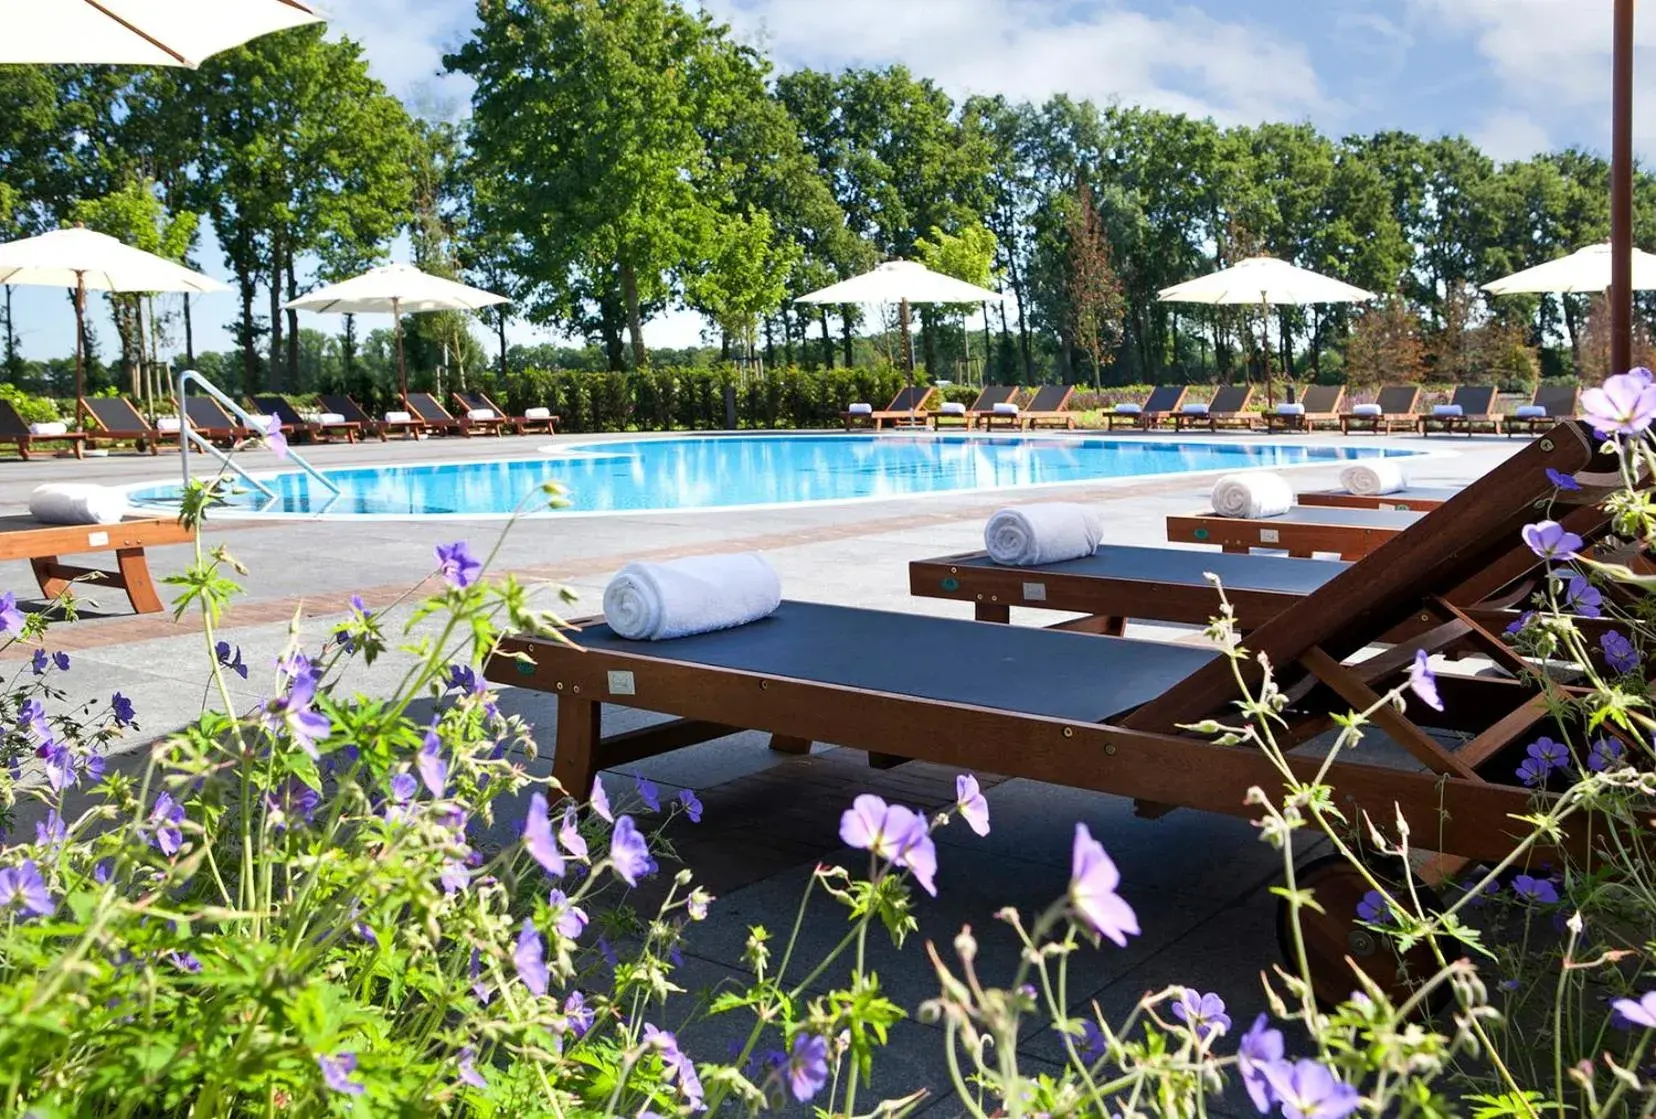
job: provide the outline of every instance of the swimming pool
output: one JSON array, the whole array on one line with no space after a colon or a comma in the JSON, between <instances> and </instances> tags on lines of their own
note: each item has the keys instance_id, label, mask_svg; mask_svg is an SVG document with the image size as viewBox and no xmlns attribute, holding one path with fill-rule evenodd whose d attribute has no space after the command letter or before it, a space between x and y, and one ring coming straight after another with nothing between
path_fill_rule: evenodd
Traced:
<instances>
[{"instance_id":1,"label":"swimming pool","mask_svg":"<svg viewBox=\"0 0 1656 1119\"><path fill-rule=\"evenodd\" d=\"M233 504L249 513L303 516L497 516L509 514L541 484L551 481L564 485L572 505L548 515L725 508L898 497L931 493L1010 489L1117 478L1325 463L1416 453L1384 447L1348 448L1295 443L1183 442L1103 438L835 433L819 435L722 435L671 437L579 444L537 457L499 461L357 467L324 471L342 492L335 498L303 473L292 472L260 477L277 494L272 500L252 491L238 496ZM129 501L142 506L177 504L178 486L144 485L129 492Z\"/></svg>"}]
</instances>

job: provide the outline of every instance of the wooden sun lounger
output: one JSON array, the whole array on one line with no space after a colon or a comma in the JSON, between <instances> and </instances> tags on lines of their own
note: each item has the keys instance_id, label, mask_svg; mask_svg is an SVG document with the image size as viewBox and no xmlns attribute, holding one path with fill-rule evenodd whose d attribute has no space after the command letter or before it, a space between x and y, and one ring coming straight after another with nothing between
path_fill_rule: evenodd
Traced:
<instances>
[{"instance_id":1,"label":"wooden sun lounger","mask_svg":"<svg viewBox=\"0 0 1656 1119\"><path fill-rule=\"evenodd\" d=\"M899 391L886 408L865 413L846 410L842 414L845 430L850 431L854 426L869 427L879 431L888 421L894 426L925 426L930 405L936 390L929 386L907 386Z\"/></svg>"},{"instance_id":2,"label":"wooden sun lounger","mask_svg":"<svg viewBox=\"0 0 1656 1119\"><path fill-rule=\"evenodd\" d=\"M1009 417L1019 422L1025 430L1034 429L1044 426L1061 427L1067 430L1075 428L1075 415L1068 410L1070 400L1074 392L1074 385L1045 385L1038 387L1032 398L1017 417ZM1010 418L1003 415L991 413L984 416L984 424L987 429L995 422Z\"/></svg>"},{"instance_id":3,"label":"wooden sun lounger","mask_svg":"<svg viewBox=\"0 0 1656 1119\"><path fill-rule=\"evenodd\" d=\"M354 443L362 427L361 423L348 417L341 421L325 423L307 420L284 398L278 395L269 394L252 397L257 412L275 416L282 425L285 433L300 433L310 438L330 439L336 434L343 434L348 443Z\"/></svg>"},{"instance_id":4,"label":"wooden sun lounger","mask_svg":"<svg viewBox=\"0 0 1656 1119\"><path fill-rule=\"evenodd\" d=\"M218 443L232 443L264 434L252 432L227 412L212 397L200 396L186 396L185 408L192 430L205 439ZM162 436L175 442L182 439L181 431L162 429L158 418L157 425Z\"/></svg>"},{"instance_id":5,"label":"wooden sun lounger","mask_svg":"<svg viewBox=\"0 0 1656 1119\"><path fill-rule=\"evenodd\" d=\"M1125 412L1111 411L1105 413L1107 430L1114 430L1119 426L1135 427L1144 430L1157 425L1167 416L1177 412L1183 403L1189 387L1181 386L1157 386L1138 410Z\"/></svg>"},{"instance_id":6,"label":"wooden sun lounger","mask_svg":"<svg viewBox=\"0 0 1656 1119\"><path fill-rule=\"evenodd\" d=\"M114 587L123 590L134 610L140 613L160 612L164 608L147 565L146 547L190 543L194 535L175 519L163 517L133 517L111 525L47 525L27 515L0 516L0 560L28 560L45 598L56 599L72 581L87 580L87 588ZM110 551L116 554L117 570L109 571L61 563L61 556Z\"/></svg>"},{"instance_id":7,"label":"wooden sun lounger","mask_svg":"<svg viewBox=\"0 0 1656 1119\"><path fill-rule=\"evenodd\" d=\"M1414 430L1418 420L1418 403L1421 390L1417 385L1384 387L1379 394L1377 402L1382 414L1375 415L1346 412L1339 416L1341 434L1349 434L1354 431L1365 431L1375 434L1389 434L1395 430Z\"/></svg>"},{"instance_id":8,"label":"wooden sun lounger","mask_svg":"<svg viewBox=\"0 0 1656 1119\"><path fill-rule=\"evenodd\" d=\"M1358 495L1342 489L1303 491L1296 495L1297 503L1302 506L1329 506L1364 509L1383 509L1401 511L1428 511L1438 507L1460 491L1458 487L1411 487L1391 493L1376 495Z\"/></svg>"},{"instance_id":9,"label":"wooden sun lounger","mask_svg":"<svg viewBox=\"0 0 1656 1119\"><path fill-rule=\"evenodd\" d=\"M1250 428L1257 417L1247 411L1254 393L1254 386L1220 386L1206 410L1198 412L1181 409L1173 413L1175 431L1204 427L1211 432L1223 426Z\"/></svg>"},{"instance_id":10,"label":"wooden sun lounger","mask_svg":"<svg viewBox=\"0 0 1656 1119\"><path fill-rule=\"evenodd\" d=\"M77 459L84 457L85 433L74 431L61 435L35 435L10 401L0 398L0 443L11 443L16 446L20 460L29 461L31 452L37 444L68 444Z\"/></svg>"},{"instance_id":11,"label":"wooden sun lounger","mask_svg":"<svg viewBox=\"0 0 1656 1119\"><path fill-rule=\"evenodd\" d=\"M523 434L523 418L513 416L507 411L496 404L485 394L480 391L464 392L455 391L451 396L462 411L462 418L474 424L495 424L495 434L505 434L508 429L516 434ZM493 413L493 419L471 420L468 414L473 411Z\"/></svg>"},{"instance_id":12,"label":"wooden sun lounger","mask_svg":"<svg viewBox=\"0 0 1656 1119\"><path fill-rule=\"evenodd\" d=\"M1577 386L1554 385L1539 385L1533 395L1529 405L1546 410L1544 415L1520 417L1514 414L1502 417L1502 429L1508 437L1520 432L1533 436L1552 427L1559 422L1576 418L1578 409L1580 390Z\"/></svg>"},{"instance_id":13,"label":"wooden sun lounger","mask_svg":"<svg viewBox=\"0 0 1656 1119\"><path fill-rule=\"evenodd\" d=\"M496 404L487 394L480 391L454 393L455 399L466 409L488 409L493 411L513 427L518 434L528 433L532 429L539 428L549 435L556 434L556 424L561 417L551 413L544 417L513 416L510 412Z\"/></svg>"},{"instance_id":14,"label":"wooden sun lounger","mask_svg":"<svg viewBox=\"0 0 1656 1119\"><path fill-rule=\"evenodd\" d=\"M95 397L79 399L78 406L87 434L87 442L90 447L101 441L132 442L139 451L147 451L153 455L158 454L162 436L125 397Z\"/></svg>"},{"instance_id":15,"label":"wooden sun lounger","mask_svg":"<svg viewBox=\"0 0 1656 1119\"><path fill-rule=\"evenodd\" d=\"M1170 542L1215 545L1228 552L1245 552L1257 548L1285 551L1291 556L1308 557L1316 553L1330 553L1345 559L1360 559L1419 520L1424 513L1388 510L1334 507L1299 506L1280 516L1256 519L1225 517L1209 512L1167 516L1167 534Z\"/></svg>"},{"instance_id":16,"label":"wooden sun lounger","mask_svg":"<svg viewBox=\"0 0 1656 1119\"><path fill-rule=\"evenodd\" d=\"M417 432L421 428L417 421L411 420L408 424L390 425L386 421L373 419L351 396L344 394L319 394L318 401L324 411L342 415L350 422L358 424L360 431L376 433L383 443L387 440L387 427L395 427L410 433Z\"/></svg>"},{"instance_id":17,"label":"wooden sun lounger","mask_svg":"<svg viewBox=\"0 0 1656 1119\"><path fill-rule=\"evenodd\" d=\"M1013 403L1018 393L1018 386L993 385L982 388L977 398L963 413L950 413L942 411L940 407L927 413L932 430L937 430L944 426L958 426L969 429L976 426L981 417L991 412L996 403Z\"/></svg>"},{"instance_id":18,"label":"wooden sun lounger","mask_svg":"<svg viewBox=\"0 0 1656 1119\"><path fill-rule=\"evenodd\" d=\"M1304 412L1285 413L1279 410L1267 412L1265 416L1266 431L1271 433L1312 432L1318 423L1338 425L1344 408L1345 386L1309 385L1300 393L1298 403L1303 406Z\"/></svg>"},{"instance_id":19,"label":"wooden sun lounger","mask_svg":"<svg viewBox=\"0 0 1656 1119\"><path fill-rule=\"evenodd\" d=\"M1494 411L1497 389L1492 386L1473 386L1464 385L1456 387L1449 404L1462 409L1459 415L1421 414L1417 422L1418 431L1423 437L1435 430L1448 434L1458 431L1470 437L1477 428L1483 427L1494 433L1500 429L1500 418Z\"/></svg>"},{"instance_id":20,"label":"wooden sun lounger","mask_svg":"<svg viewBox=\"0 0 1656 1119\"><path fill-rule=\"evenodd\" d=\"M455 418L432 393L411 392L402 398L406 410L419 420L423 430L432 430L469 435L471 423ZM498 434L499 428L497 423L493 428Z\"/></svg>"}]
</instances>

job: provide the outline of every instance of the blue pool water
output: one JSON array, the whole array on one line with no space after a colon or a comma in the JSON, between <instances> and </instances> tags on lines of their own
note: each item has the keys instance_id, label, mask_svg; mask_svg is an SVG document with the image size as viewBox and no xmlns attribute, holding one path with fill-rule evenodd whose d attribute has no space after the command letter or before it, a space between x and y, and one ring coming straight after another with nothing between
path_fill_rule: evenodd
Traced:
<instances>
[{"instance_id":1,"label":"blue pool water","mask_svg":"<svg viewBox=\"0 0 1656 1119\"><path fill-rule=\"evenodd\" d=\"M234 499L249 511L297 515L496 515L510 513L545 481L562 483L572 504L566 512L635 511L801 503L981 489L1007 489L1088 480L1339 461L1412 453L1393 449L1220 442L1163 442L1135 439L1005 436L1004 437L839 434L675 437L588 444L543 457L497 461L336 469L325 471L342 492L336 497L299 472L260 478L277 493L274 500L252 491ZM177 503L177 486L153 486L129 494L135 504Z\"/></svg>"}]
</instances>

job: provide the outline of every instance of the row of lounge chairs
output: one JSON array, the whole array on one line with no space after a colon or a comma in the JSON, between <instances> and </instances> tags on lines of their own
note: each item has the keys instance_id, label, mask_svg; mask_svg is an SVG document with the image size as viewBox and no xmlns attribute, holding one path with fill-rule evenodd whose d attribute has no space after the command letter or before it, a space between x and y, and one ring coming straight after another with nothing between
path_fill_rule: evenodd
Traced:
<instances>
[{"instance_id":1,"label":"row of lounge chairs","mask_svg":"<svg viewBox=\"0 0 1656 1119\"><path fill-rule=\"evenodd\" d=\"M1037 386L1023 402L1018 397L1025 391L1018 386L986 386L970 406L955 406L937 403L937 389L926 386L905 386L883 410L856 406L841 412L846 431L859 427L881 430L884 426L941 429L946 427L1021 430L1043 427L1075 428L1075 416L1067 410L1075 387L1064 385Z\"/></svg>"},{"instance_id":2,"label":"row of lounge chairs","mask_svg":"<svg viewBox=\"0 0 1656 1119\"><path fill-rule=\"evenodd\" d=\"M1281 775L1257 747L1220 745L1193 729L1210 720L1233 723L1243 687L1258 692L1260 663L1271 664L1282 701L1273 730L1299 777L1332 785L1354 830L1377 829L1391 837L1406 823L1414 846L1460 860L1500 860L1532 831L1525 822L1548 793L1524 787L1512 777L1526 744L1564 714L1560 699L1588 694L1555 670L1542 688L1531 663L1500 636L1547 576L1547 566L1521 542L1520 529L1544 508L1596 548L1608 541L1610 522L1598 504L1618 483L1616 462L1584 424L1564 423L1461 490L1433 497L1430 511L1408 513L1385 538L1337 551L1367 555L1356 562L1105 545L1086 558L1035 567L998 567L982 553L917 561L910 568L911 592L974 603L975 621L786 600L771 617L736 628L659 642L624 640L598 618L584 621L572 644L529 635L507 636L485 666L490 680L556 695L554 775L566 791L585 797L602 769L749 729L769 733L773 749L799 754L818 741L863 750L877 767L919 760L1131 797L1147 817L1182 807L1253 817L1247 790L1280 787ZM1247 635L1248 657L1237 663L1207 647L1120 636L1125 618L1204 624L1219 604L1205 573L1217 573ZM1363 886L1352 868L1321 864L1352 900L1309 919L1329 925L1312 938L1327 949L1328 998L1345 998L1352 979L1341 963ZM1369 710L1374 728L1413 756L1412 768L1363 750L1328 764L1313 742L1353 706ZM1438 656L1439 711L1408 690L1395 709L1379 698L1405 681L1420 655ZM601 715L606 704L645 708L670 720L606 736ZM1584 817L1527 857L1587 851L1590 827ZM1082 615L1050 628L1005 625L1015 604ZM1388 985L1397 976L1389 953L1355 962ZM1581 490L1557 492L1548 473L1575 476ZM1460 666L1470 653L1493 667ZM1298 882L1323 894L1323 879Z\"/></svg>"},{"instance_id":3,"label":"row of lounge chairs","mask_svg":"<svg viewBox=\"0 0 1656 1119\"><path fill-rule=\"evenodd\" d=\"M505 435L509 432L555 434L559 417L544 409L533 409L517 417L498 406L485 392L454 392L457 409L452 413L431 393L410 392L403 397L404 410L375 419L348 395L321 394L319 414L303 415L279 395L257 395L251 399L250 413L275 417L283 435L308 441L347 440L378 436L382 441L395 432L410 438L429 433ZM37 447L67 447L83 458L85 447L105 443L130 443L153 454L163 445L179 440L179 417L161 415L152 423L128 400L121 397L92 397L79 401L83 430L43 434L26 423L11 403L0 398L0 444L12 443L25 461ZM190 395L184 402L191 428L215 442L241 441L260 435L210 397Z\"/></svg>"}]
</instances>

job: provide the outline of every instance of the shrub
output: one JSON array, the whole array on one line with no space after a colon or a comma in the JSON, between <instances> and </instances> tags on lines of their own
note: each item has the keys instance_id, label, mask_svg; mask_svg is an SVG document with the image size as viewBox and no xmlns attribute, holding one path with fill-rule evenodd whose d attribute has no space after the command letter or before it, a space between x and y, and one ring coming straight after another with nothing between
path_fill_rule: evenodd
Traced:
<instances>
[{"instance_id":1,"label":"shrub","mask_svg":"<svg viewBox=\"0 0 1656 1119\"><path fill-rule=\"evenodd\" d=\"M12 403L25 423L50 422L60 420L64 413L60 413L57 403L49 397L31 395L9 384L0 383L0 397ZM72 403L68 415L73 413Z\"/></svg>"}]
</instances>

